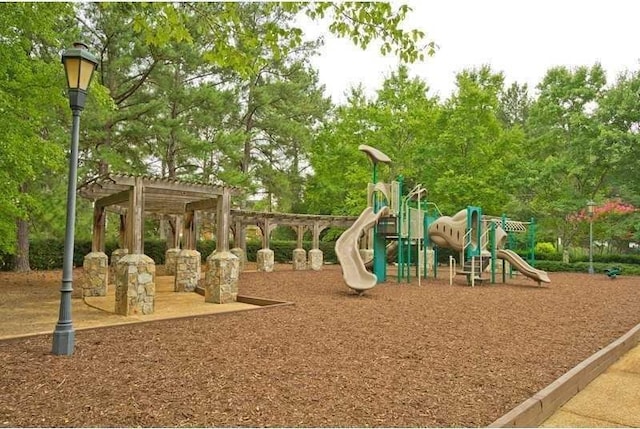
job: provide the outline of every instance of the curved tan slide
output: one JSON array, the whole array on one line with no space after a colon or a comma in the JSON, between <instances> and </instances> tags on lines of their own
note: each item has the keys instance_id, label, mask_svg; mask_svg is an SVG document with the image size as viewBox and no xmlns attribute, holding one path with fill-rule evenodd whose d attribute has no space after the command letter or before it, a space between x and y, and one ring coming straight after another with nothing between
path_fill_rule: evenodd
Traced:
<instances>
[{"instance_id":1,"label":"curved tan slide","mask_svg":"<svg viewBox=\"0 0 640 429\"><path fill-rule=\"evenodd\" d=\"M499 249L496 254L497 258L506 260L522 274L538 282L550 283L550 280L546 271L536 269L530 265L516 253L511 250L503 249Z\"/></svg>"},{"instance_id":2,"label":"curved tan slide","mask_svg":"<svg viewBox=\"0 0 640 429\"><path fill-rule=\"evenodd\" d=\"M428 230L429 238L433 243L440 247L450 248L457 251L461 251L464 246L465 231L467 223L466 217L467 215L467 209L461 210L452 217L446 216L442 216L437 219L430 225Z\"/></svg>"},{"instance_id":3,"label":"curved tan slide","mask_svg":"<svg viewBox=\"0 0 640 429\"><path fill-rule=\"evenodd\" d=\"M371 207L367 207L361 214L351 227L346 230L336 241L335 249L336 255L342 268L343 278L348 287L360 293L376 286L377 282L377 278L374 274L367 271L359 251L358 240L362 232L377 222L379 218L388 214L388 207L383 207L376 214Z\"/></svg>"}]
</instances>

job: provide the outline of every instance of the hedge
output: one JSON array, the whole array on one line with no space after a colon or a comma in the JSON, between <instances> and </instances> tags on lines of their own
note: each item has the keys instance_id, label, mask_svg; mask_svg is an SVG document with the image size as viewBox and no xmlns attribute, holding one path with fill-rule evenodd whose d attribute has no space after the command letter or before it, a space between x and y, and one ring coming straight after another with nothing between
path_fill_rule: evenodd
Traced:
<instances>
[{"instance_id":1,"label":"hedge","mask_svg":"<svg viewBox=\"0 0 640 429\"><path fill-rule=\"evenodd\" d=\"M49 270L62 268L63 262L64 242L56 239L48 239L44 240L33 240L30 244L30 267L35 270ZM293 250L297 247L295 241L270 241L270 247L274 252L274 258L276 262L291 262ZM166 244L165 240L144 240L144 253L153 259L157 265L163 265L165 261ZM74 254L73 265L78 267L83 265L84 256L91 252L91 241L76 241L74 247ZM324 262L336 263L337 259L334 248L336 243L330 242L320 242L319 246L323 253ZM206 263L206 259L215 249L216 245L214 240L198 241L196 248L202 254L202 261ZM0 271L9 271L13 269L14 263L14 255L0 253ZM259 241L248 241L247 246L247 257L249 261L256 261L257 251L262 247ZM105 246L105 253L110 256L118 246L116 242L107 242ZM303 248L308 251L312 248L312 242L303 242Z\"/></svg>"},{"instance_id":2,"label":"hedge","mask_svg":"<svg viewBox=\"0 0 640 429\"><path fill-rule=\"evenodd\" d=\"M30 265L32 269L41 270L61 269L63 261L63 241L55 239L33 240L30 244ZM549 271L588 272L588 256L574 258L567 264L562 262L562 254L557 252L536 254L536 268ZM606 269L615 266L623 266L623 274L640 274L640 255L634 254L619 254L601 255L593 255L594 266L595 272L602 272ZM274 260L283 264L291 261L293 251L296 247L296 241L271 240L270 247L274 252ZM163 265L165 261L166 242L162 240L145 240L144 244L145 254L152 258L158 265ZM91 251L91 241L75 241L74 252L74 266L83 266L83 257ZM335 242L319 242L320 248L323 252L324 262L336 263ZM215 249L215 240L198 241L197 250L202 254L202 261L206 263L206 259ZM450 255L457 259L459 253L450 249L443 248L438 250L438 260L440 264L448 264ZM256 261L257 251L262 247L260 241L248 241L247 246L247 260ZM0 252L0 270L5 271L12 270L14 256ZM118 247L116 242L107 242L105 246L105 252L108 256ZM302 247L308 251L312 248L312 243L305 241ZM527 261L527 252L519 251L520 256Z\"/></svg>"},{"instance_id":3,"label":"hedge","mask_svg":"<svg viewBox=\"0 0 640 429\"><path fill-rule=\"evenodd\" d=\"M550 272L588 272L589 266L589 262L575 262L565 263L561 261L544 261L540 260L535 262L535 268ZM632 264L626 264L594 262L593 265L595 273L604 275L606 269L617 267L621 268L621 275L640 275L640 265Z\"/></svg>"}]
</instances>

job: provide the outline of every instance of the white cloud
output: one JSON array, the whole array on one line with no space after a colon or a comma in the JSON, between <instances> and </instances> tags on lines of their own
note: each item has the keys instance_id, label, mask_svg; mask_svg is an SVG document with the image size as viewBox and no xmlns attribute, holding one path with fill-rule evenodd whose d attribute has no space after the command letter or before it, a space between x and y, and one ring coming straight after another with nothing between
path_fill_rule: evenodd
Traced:
<instances>
[{"instance_id":1,"label":"white cloud","mask_svg":"<svg viewBox=\"0 0 640 429\"><path fill-rule=\"evenodd\" d=\"M434 40L439 47L435 55L420 63L411 65L411 71L426 81L433 91L446 99L455 87L455 74L463 69L488 64L496 71L504 72L507 82L527 83L532 88L539 83L548 69L559 64L572 67L600 62L608 73L610 83L623 70L637 70L640 63L640 26L636 23L640 12L640 2L629 0L590 1L558 0L519 1L513 0L452 0L442 1L406 0L413 10L406 23L406 28L419 28L426 32L428 40ZM311 24L305 26L305 32L312 37L324 35L325 45L313 63L319 70L321 82L327 87L327 93L337 102L344 101L344 93L351 87L361 83L371 95L388 74L396 68L398 63L392 56L382 57L374 46L364 51L354 46L349 40L336 38L328 34L325 25Z\"/></svg>"}]
</instances>

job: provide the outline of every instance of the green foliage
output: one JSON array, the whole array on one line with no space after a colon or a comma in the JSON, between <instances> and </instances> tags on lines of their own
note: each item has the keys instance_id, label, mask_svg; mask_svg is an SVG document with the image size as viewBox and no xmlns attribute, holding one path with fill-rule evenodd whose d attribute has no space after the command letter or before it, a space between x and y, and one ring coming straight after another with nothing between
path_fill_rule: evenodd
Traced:
<instances>
[{"instance_id":1,"label":"green foliage","mask_svg":"<svg viewBox=\"0 0 640 429\"><path fill-rule=\"evenodd\" d=\"M306 13L313 19L329 16L332 21L329 27L330 31L339 36L349 38L358 46L365 48L374 40L380 40L380 53L384 55L393 52L402 62L424 61L425 55L433 55L435 51L435 42L429 42L422 46L417 44L425 37L424 32L414 29L408 31L401 29L401 24L411 10L409 6L403 5L394 10L391 3L383 2L319 2L307 4Z\"/></svg>"},{"instance_id":2,"label":"green foliage","mask_svg":"<svg viewBox=\"0 0 640 429\"><path fill-rule=\"evenodd\" d=\"M330 121L326 123L314 142L310 159L315 174L308 182L305 198L312 213L358 215L366 205L367 184L372 181L372 168L365 155L357 149L360 144L373 146L387 154L392 160L391 166L378 165L378 180L389 182L396 179L398 175L403 175L406 181L417 183L424 174L423 151L434 138L434 131L439 112L436 99L428 97L426 84L419 79L410 77L406 67L401 66L386 79L374 100L368 100L361 89L354 89L345 106L339 107Z\"/></svg>"},{"instance_id":3,"label":"green foliage","mask_svg":"<svg viewBox=\"0 0 640 429\"><path fill-rule=\"evenodd\" d=\"M553 243L545 242L537 242L535 248L535 252L536 254L543 253L555 253L556 251L555 247Z\"/></svg>"},{"instance_id":4,"label":"green foliage","mask_svg":"<svg viewBox=\"0 0 640 429\"><path fill-rule=\"evenodd\" d=\"M535 268L550 272L581 272L586 273L589 269L589 262L577 262L565 263L558 261L537 261ZM635 276L640 275L640 265L622 264L615 264L622 269L621 275L626 275ZM607 263L594 263L593 265L595 274L604 276L605 270L612 268L612 265Z\"/></svg>"},{"instance_id":5,"label":"green foliage","mask_svg":"<svg viewBox=\"0 0 640 429\"><path fill-rule=\"evenodd\" d=\"M31 212L40 209L41 190L46 187L40 182L62 171L64 165L64 151L68 144L69 135L65 123L69 111L64 91L64 73L59 61L59 53L64 44L76 33L66 25L73 20L73 10L71 4L55 3L1 3L0 8L0 112L0 181L3 191L0 195L0 251L15 252L16 218L28 220Z\"/></svg>"},{"instance_id":6,"label":"green foliage","mask_svg":"<svg viewBox=\"0 0 640 429\"><path fill-rule=\"evenodd\" d=\"M35 240L31 243L30 266L36 270L45 270L62 269L64 246L63 240L56 238L52 239ZM297 246L296 241L272 240L270 246L274 253L274 261L281 263L291 263L293 251ZM165 264L166 244L165 240L144 240L144 253L155 261L156 266ZM75 242L73 263L75 267L83 266L84 256L91 252L91 240L79 240ZM214 240L201 240L196 243L196 248L201 254L201 259L204 264L207 259L217 248ZM323 260L328 263L337 263L337 258L335 252L335 242L321 242L319 246L323 253ZM260 241L247 241L247 260L256 262L257 251L263 247ZM13 269L13 262L14 256L8 253L0 251L0 271L8 271ZM116 242L106 242L105 252L109 257L118 246ZM312 242L304 241L303 248L308 252L312 247Z\"/></svg>"}]
</instances>

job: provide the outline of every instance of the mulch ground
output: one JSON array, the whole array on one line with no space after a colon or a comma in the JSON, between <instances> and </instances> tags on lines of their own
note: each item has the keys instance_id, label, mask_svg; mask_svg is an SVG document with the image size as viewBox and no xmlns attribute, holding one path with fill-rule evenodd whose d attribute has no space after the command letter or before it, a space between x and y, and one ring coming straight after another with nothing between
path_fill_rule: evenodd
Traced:
<instances>
[{"instance_id":1,"label":"mulch ground","mask_svg":"<svg viewBox=\"0 0 640 429\"><path fill-rule=\"evenodd\" d=\"M343 284L339 267L333 266L319 272L294 272L285 269L271 273L241 273L240 294L292 301L296 305L255 311L80 331L76 333L76 353L71 357L51 356L51 335L0 342L0 425L13 427L36 426L120 427L125 426L248 426L295 427L378 426L385 427L438 426L474 427L487 425L640 322L640 285L637 278L623 276L614 281L600 275L551 273L551 286L541 288L525 278L515 278L505 285L466 287L461 283L450 287L446 280L400 286L392 280L358 297ZM60 272L20 275L0 272L0 295L24 294L25 298L58 293ZM37 281L28 282L30 276L39 276Z\"/></svg>"}]
</instances>

